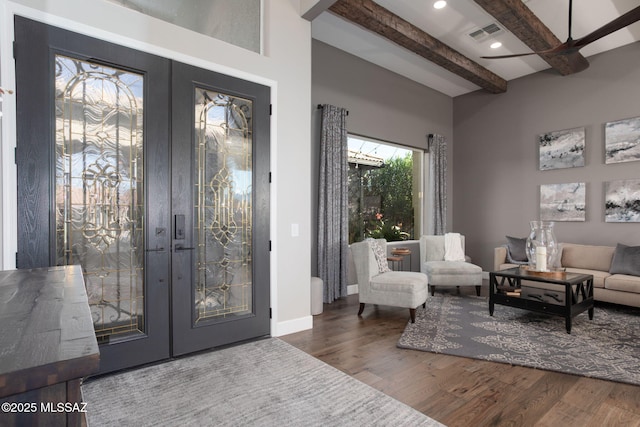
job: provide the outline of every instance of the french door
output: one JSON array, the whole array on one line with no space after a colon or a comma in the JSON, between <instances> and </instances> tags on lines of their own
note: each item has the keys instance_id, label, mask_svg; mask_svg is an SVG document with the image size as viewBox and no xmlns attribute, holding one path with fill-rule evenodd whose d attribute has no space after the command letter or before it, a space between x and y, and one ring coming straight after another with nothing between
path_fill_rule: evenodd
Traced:
<instances>
[{"instance_id":1,"label":"french door","mask_svg":"<svg viewBox=\"0 0 640 427\"><path fill-rule=\"evenodd\" d=\"M173 219L172 330L173 354L182 354L202 349L203 341L216 346L269 334L269 107L269 88L180 63L172 62L172 193Z\"/></svg>"},{"instance_id":2,"label":"french door","mask_svg":"<svg viewBox=\"0 0 640 427\"><path fill-rule=\"evenodd\" d=\"M15 17L15 42L17 98L18 241L17 268L82 264L96 335L100 344L102 373L269 334L269 89L263 86L204 70L22 18Z\"/></svg>"}]
</instances>

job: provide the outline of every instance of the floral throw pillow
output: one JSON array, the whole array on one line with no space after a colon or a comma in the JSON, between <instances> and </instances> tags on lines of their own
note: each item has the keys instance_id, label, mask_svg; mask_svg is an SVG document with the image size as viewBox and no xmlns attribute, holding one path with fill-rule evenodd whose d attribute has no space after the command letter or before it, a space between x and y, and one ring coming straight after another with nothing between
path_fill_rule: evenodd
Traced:
<instances>
[{"instance_id":1,"label":"floral throw pillow","mask_svg":"<svg viewBox=\"0 0 640 427\"><path fill-rule=\"evenodd\" d=\"M377 261L379 273L382 273L391 271L388 265L387 259L387 255L382 247L375 239L371 238L367 238L366 240L371 248Z\"/></svg>"}]
</instances>

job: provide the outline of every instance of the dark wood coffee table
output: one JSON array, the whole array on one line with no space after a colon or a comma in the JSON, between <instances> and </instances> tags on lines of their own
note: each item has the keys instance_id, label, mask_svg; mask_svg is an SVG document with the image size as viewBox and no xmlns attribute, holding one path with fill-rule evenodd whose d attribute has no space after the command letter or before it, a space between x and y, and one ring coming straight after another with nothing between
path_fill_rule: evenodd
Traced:
<instances>
[{"instance_id":1,"label":"dark wood coffee table","mask_svg":"<svg viewBox=\"0 0 640 427\"><path fill-rule=\"evenodd\" d=\"M490 287L489 310L491 316L493 316L495 304L510 306L537 312L561 316L565 318L567 333L571 333L572 318L578 314L588 310L589 320L593 319L594 310L593 287L593 275L573 273L558 273L545 275L545 273L531 272L519 267L509 269L490 272ZM564 294L541 288L523 285L522 281L535 282L546 284L560 285L559 289L564 288Z\"/></svg>"}]
</instances>

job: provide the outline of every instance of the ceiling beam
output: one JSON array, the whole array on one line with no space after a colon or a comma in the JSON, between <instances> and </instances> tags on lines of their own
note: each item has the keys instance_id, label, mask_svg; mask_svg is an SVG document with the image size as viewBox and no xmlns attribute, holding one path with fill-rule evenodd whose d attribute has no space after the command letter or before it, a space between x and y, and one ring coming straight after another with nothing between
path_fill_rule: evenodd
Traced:
<instances>
[{"instance_id":1,"label":"ceiling beam","mask_svg":"<svg viewBox=\"0 0 640 427\"><path fill-rule=\"evenodd\" d=\"M531 49L535 52L547 50L554 48L562 43L536 15L520 0L473 0ZM588 66L588 61L578 52L572 52L572 59L565 55L538 55L562 75L573 74L582 70Z\"/></svg>"},{"instance_id":2,"label":"ceiling beam","mask_svg":"<svg viewBox=\"0 0 640 427\"><path fill-rule=\"evenodd\" d=\"M370 0L339 0L330 7L329 11L384 37L404 48L409 50L492 93L502 93L506 91L507 81L443 43L417 27Z\"/></svg>"}]
</instances>

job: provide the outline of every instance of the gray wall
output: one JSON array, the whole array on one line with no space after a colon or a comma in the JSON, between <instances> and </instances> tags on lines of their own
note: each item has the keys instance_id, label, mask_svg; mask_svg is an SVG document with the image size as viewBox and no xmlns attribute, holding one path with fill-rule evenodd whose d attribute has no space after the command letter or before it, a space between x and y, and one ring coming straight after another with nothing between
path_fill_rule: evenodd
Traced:
<instances>
[{"instance_id":1,"label":"gray wall","mask_svg":"<svg viewBox=\"0 0 640 427\"><path fill-rule=\"evenodd\" d=\"M452 163L453 151L452 137L453 133L453 98L407 79L321 42L313 40L312 49L312 110L311 197L312 209L311 256L312 274L317 275L317 221L320 126L320 112L317 108L317 104L330 104L348 109L349 113L347 122L348 132L422 149L426 149L426 134L435 133L444 135L449 142L449 185L452 192L453 167ZM449 198L449 212L451 212L452 199ZM454 218L450 214L448 220L449 225Z\"/></svg>"},{"instance_id":2,"label":"gray wall","mask_svg":"<svg viewBox=\"0 0 640 427\"><path fill-rule=\"evenodd\" d=\"M558 241L615 246L617 242L640 246L640 223L604 223L604 182L619 179L640 179L640 162L604 165L604 123L640 115L640 43L636 43L588 58L591 64L590 68L578 74L563 77L550 70L511 81L506 94L492 95L480 91L457 97L453 100L454 134L454 161L455 165L453 203L453 229L467 235L467 253L485 270L491 270L493 263L493 248L505 242L505 235L525 237L529 231L528 221L538 219L539 186L543 184L587 182L586 222L557 222L555 228ZM586 128L586 163L584 167L545 171L538 171L537 134L582 126Z\"/></svg>"}]
</instances>

